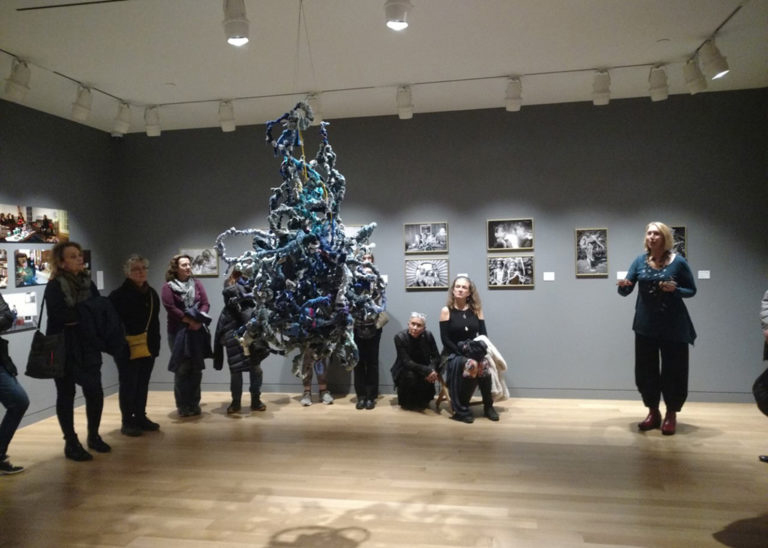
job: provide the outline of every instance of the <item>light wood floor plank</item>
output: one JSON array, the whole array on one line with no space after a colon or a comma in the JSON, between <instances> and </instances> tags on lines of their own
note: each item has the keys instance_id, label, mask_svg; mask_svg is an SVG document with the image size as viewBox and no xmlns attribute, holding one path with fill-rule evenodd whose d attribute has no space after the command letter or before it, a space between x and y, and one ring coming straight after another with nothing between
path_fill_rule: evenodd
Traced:
<instances>
[{"instance_id":1,"label":"light wood floor plank","mask_svg":"<svg viewBox=\"0 0 768 548\"><path fill-rule=\"evenodd\" d=\"M664 437L657 431L638 433L635 425L645 415L641 403L633 401L514 399L499 404L501 421L495 424L479 416L472 426L448 420L447 411L415 413L400 410L392 396L381 397L376 410L356 410L348 397L330 405L301 406L294 394L266 394L267 412L227 416L228 393L204 393L203 415L196 419L178 419L170 392L151 392L149 416L161 423L161 431L134 438L121 436L117 395L106 399L102 433L114 451L83 464L64 459L63 444L56 417L20 429L10 448L12 461L28 468L22 475L0 477L0 546L221 547L261 546L268 547L393 548L548 546L567 547L628 547L768 546L768 465L758 462L756 455L768 453L768 420L751 404L687 403L676 436ZM76 425L85 433L84 408L76 409Z\"/></svg>"}]
</instances>

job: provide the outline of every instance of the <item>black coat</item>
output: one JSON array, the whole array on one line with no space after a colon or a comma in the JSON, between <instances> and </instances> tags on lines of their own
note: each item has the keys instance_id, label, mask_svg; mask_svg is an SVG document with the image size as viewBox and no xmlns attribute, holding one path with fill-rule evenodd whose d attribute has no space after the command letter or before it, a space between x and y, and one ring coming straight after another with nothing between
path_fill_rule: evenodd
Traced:
<instances>
[{"instance_id":1,"label":"black coat","mask_svg":"<svg viewBox=\"0 0 768 548\"><path fill-rule=\"evenodd\" d=\"M223 367L224 355L226 350L227 362L232 373L245 371L258 364L270 354L269 350L256 341L251 344L248 356L244 351L236 332L240 327L244 326L251 317L255 304L252 298L248 297L244 288L238 283L224 288L223 295L225 307L218 319L214 339L214 368L220 371Z\"/></svg>"},{"instance_id":2,"label":"black coat","mask_svg":"<svg viewBox=\"0 0 768 548\"><path fill-rule=\"evenodd\" d=\"M156 291L146 284L143 289L138 287L130 279L126 279L122 285L110 293L109 298L122 322L126 335L137 335L147 330L148 348L153 357L157 357L160 352L161 341L159 317L159 312L161 305L159 297ZM146 327L149 319L149 328Z\"/></svg>"}]
</instances>

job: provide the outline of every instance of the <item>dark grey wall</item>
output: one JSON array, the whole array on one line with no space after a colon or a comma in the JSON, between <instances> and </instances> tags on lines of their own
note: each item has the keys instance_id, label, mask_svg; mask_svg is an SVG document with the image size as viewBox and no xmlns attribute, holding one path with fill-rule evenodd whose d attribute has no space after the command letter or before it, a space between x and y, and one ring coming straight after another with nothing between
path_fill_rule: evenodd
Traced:
<instances>
[{"instance_id":1,"label":"dark grey wall","mask_svg":"<svg viewBox=\"0 0 768 548\"><path fill-rule=\"evenodd\" d=\"M710 270L710 280L698 280L699 294L687 303L700 337L691 352L691 399L722 401L747 401L751 382L762 367L757 308L766 283L768 245L763 227L768 190L766 185L768 90L673 96L666 102L652 103L646 99L615 101L603 108L581 103L527 107L514 115L501 109L420 115L406 122L390 117L333 121L329 129L339 168L349 182L341 217L348 224L379 223L374 236L378 266L389 275L388 304L392 321L385 327L381 350L381 385L384 392L392 391L388 369L394 359L393 337L414 309L428 314L428 327L437 333L439 312L447 293L404 291L403 222L448 221L450 272L470 272L481 290L489 332L512 367L506 376L513 395L553 397L634 397L632 317L635 297L621 298L615 292L616 271L625 270L641 250L644 226L653 219L688 227L688 258L693 271ZM225 228L265 227L270 187L279 185L278 163L263 140L263 125L225 134L216 129L167 132L155 140L136 133L118 141L98 135L118 194L111 211L119 223L109 251L116 266L128 252L141 251L151 259L150 282L159 289L169 256L182 247L208 247ZM533 290L488 290L485 280L486 219L534 217L536 286ZM608 228L609 278L576 280L574 276L574 228L603 227ZM265 391L300 390L286 358L272 357L265 362ZM172 379L164 367L169 355L163 351L153 376L154 388L170 389ZM203 377L206 389L227 390L229 374L208 369ZM203 280L216 313L221 309L221 278ZM307 156L313 156L318 142L314 127L306 135ZM76 144L83 128L57 120L68 129ZM78 184L99 189L99 173ZM542 272L555 272L555 282L543 282ZM244 249L248 242L228 242L228 247ZM334 380L343 386L349 376L337 373Z\"/></svg>"},{"instance_id":2,"label":"dark grey wall","mask_svg":"<svg viewBox=\"0 0 768 548\"><path fill-rule=\"evenodd\" d=\"M120 190L113 175L118 169L109 137L102 132L11 103L0 100L0 204L28 205L68 210L71 238L92 251L93 271L103 271L105 288L113 287L121 279L116 268L113 247L115 241L120 238ZM37 380L20 375L19 379L29 394L31 403L25 418L25 423L49 416L55 408L55 389L53 381ZM22 371L34 331L3 335L10 343L11 357ZM117 375L113 360L106 355L102 371L105 391L113 392L117 384ZM12 266L14 248L51 247L39 244L0 244L7 252ZM9 287L1 292L27 291L31 288L14 289L14 280L9 280ZM45 286L34 288L40 303Z\"/></svg>"}]
</instances>

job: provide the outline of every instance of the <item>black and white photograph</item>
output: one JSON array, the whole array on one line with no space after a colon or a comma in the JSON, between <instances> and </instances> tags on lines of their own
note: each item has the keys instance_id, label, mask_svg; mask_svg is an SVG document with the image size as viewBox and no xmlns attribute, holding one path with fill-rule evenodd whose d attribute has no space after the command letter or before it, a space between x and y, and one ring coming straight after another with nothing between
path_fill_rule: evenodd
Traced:
<instances>
[{"instance_id":1,"label":"black and white photograph","mask_svg":"<svg viewBox=\"0 0 768 548\"><path fill-rule=\"evenodd\" d=\"M218 256L215 248L188 248L179 250L179 254L185 254L191 257L192 275L198 277L217 277L219 273Z\"/></svg>"},{"instance_id":2,"label":"black and white photograph","mask_svg":"<svg viewBox=\"0 0 768 548\"><path fill-rule=\"evenodd\" d=\"M50 267L51 259L51 249L20 249L14 251L15 288L47 284L51 273Z\"/></svg>"},{"instance_id":3,"label":"black and white photograph","mask_svg":"<svg viewBox=\"0 0 768 548\"><path fill-rule=\"evenodd\" d=\"M0 249L0 289L7 288L8 278L8 259L7 250L3 249Z\"/></svg>"},{"instance_id":4,"label":"black and white photograph","mask_svg":"<svg viewBox=\"0 0 768 548\"><path fill-rule=\"evenodd\" d=\"M686 226L670 226L673 233L673 252L679 254L687 260L688 259L687 252L687 231Z\"/></svg>"},{"instance_id":5,"label":"black and white photograph","mask_svg":"<svg viewBox=\"0 0 768 548\"><path fill-rule=\"evenodd\" d=\"M405 282L406 290L437 289L446 289L449 285L449 261L446 259L405 259Z\"/></svg>"},{"instance_id":6,"label":"black and white photograph","mask_svg":"<svg viewBox=\"0 0 768 548\"><path fill-rule=\"evenodd\" d=\"M532 250L534 247L534 234L533 219L499 219L499 220L487 220L487 249L490 251L507 251L511 250L522 251Z\"/></svg>"},{"instance_id":7,"label":"black and white photograph","mask_svg":"<svg viewBox=\"0 0 768 548\"><path fill-rule=\"evenodd\" d=\"M35 329L38 315L37 296L33 290L26 292L19 292L3 293L3 297L15 317L11 328L4 332L4 334Z\"/></svg>"},{"instance_id":8,"label":"black and white photograph","mask_svg":"<svg viewBox=\"0 0 768 548\"><path fill-rule=\"evenodd\" d=\"M608 263L607 228L576 228L575 233L576 277L608 277Z\"/></svg>"},{"instance_id":9,"label":"black and white photograph","mask_svg":"<svg viewBox=\"0 0 768 548\"><path fill-rule=\"evenodd\" d=\"M535 286L534 267L534 255L519 255L517 256L500 256L488 257L487 261L488 281L488 285L489 289L509 288L531 288Z\"/></svg>"},{"instance_id":10,"label":"black and white photograph","mask_svg":"<svg viewBox=\"0 0 768 548\"><path fill-rule=\"evenodd\" d=\"M406 254L435 253L448 253L448 222L426 222L424 223L406 223L404 226L404 249Z\"/></svg>"}]
</instances>

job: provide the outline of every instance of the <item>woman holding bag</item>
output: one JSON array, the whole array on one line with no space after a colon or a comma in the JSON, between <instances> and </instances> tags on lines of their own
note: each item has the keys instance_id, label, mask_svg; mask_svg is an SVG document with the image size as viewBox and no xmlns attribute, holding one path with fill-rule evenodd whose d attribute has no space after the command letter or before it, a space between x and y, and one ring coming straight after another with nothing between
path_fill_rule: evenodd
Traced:
<instances>
[{"instance_id":1,"label":"woman holding bag","mask_svg":"<svg viewBox=\"0 0 768 548\"><path fill-rule=\"evenodd\" d=\"M147 282L148 260L134 253L126 261L123 268L126 278L123 284L108 296L114 306L123 324L130 348L130 358L116 360L119 374L119 398L122 421L121 433L127 436L140 436L143 431L157 431L160 425L152 421L146 415L146 408L149 384L154 362L160 351L160 339L159 314L160 302L158 294Z\"/></svg>"},{"instance_id":2,"label":"woman holding bag","mask_svg":"<svg viewBox=\"0 0 768 548\"><path fill-rule=\"evenodd\" d=\"M57 244L52 249L52 272L44 293L48 313L47 336L64 332L66 352L64 376L55 378L57 396L56 403L56 414L65 439L65 456L71 460L80 461L92 460L93 456L80 444L74 426L74 410L75 384L81 385L85 401L88 431L87 444L89 448L102 453L111 452L111 447L103 441L98 432L103 408L103 391L101 381L101 350L94 345L97 336L80 326L79 304L100 294L84 267L81 245L68 240Z\"/></svg>"}]
</instances>

